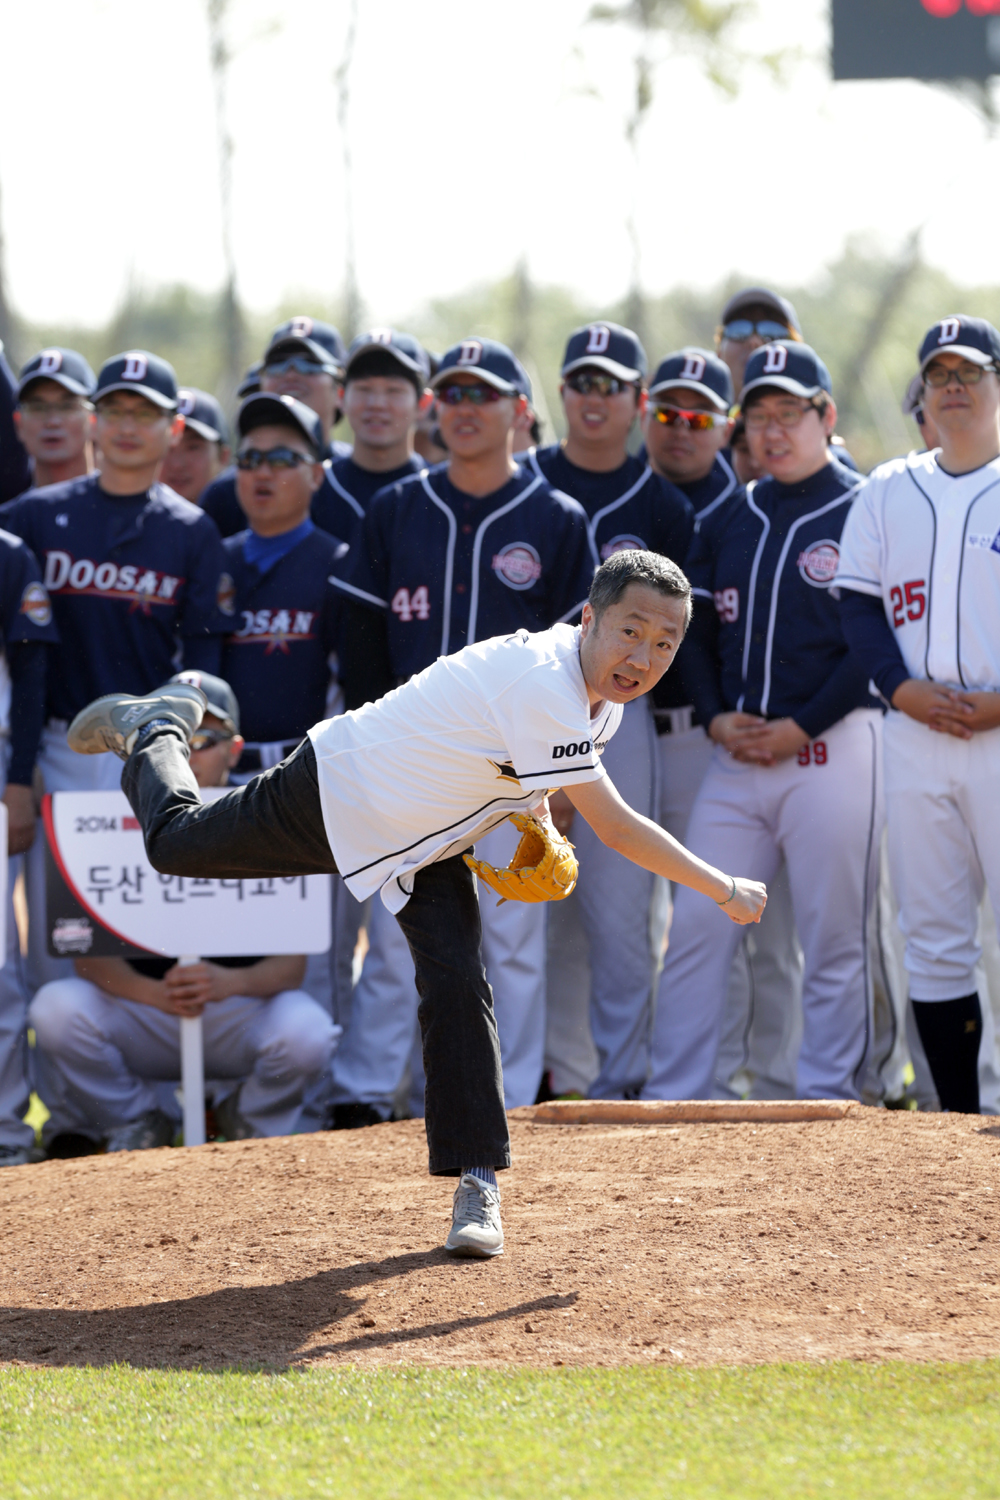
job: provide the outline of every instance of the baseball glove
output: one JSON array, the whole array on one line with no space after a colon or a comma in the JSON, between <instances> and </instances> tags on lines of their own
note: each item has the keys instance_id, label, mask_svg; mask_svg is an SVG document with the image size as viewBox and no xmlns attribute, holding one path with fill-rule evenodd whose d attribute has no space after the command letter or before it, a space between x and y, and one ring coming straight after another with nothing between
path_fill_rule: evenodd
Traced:
<instances>
[{"instance_id":1,"label":"baseball glove","mask_svg":"<svg viewBox=\"0 0 1000 1500\"><path fill-rule=\"evenodd\" d=\"M513 813L509 819L523 835L508 867L502 870L476 859L470 854L464 855L465 864L500 896L500 904L507 899L532 903L563 899L573 891L578 878L578 863L571 844L550 825L531 814Z\"/></svg>"}]
</instances>

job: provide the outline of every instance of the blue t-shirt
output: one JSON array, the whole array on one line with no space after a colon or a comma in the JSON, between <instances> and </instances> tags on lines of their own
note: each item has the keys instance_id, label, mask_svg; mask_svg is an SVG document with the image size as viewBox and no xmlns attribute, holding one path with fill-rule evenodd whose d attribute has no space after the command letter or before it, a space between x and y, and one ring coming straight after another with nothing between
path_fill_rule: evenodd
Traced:
<instances>
[{"instance_id":1,"label":"blue t-shirt","mask_svg":"<svg viewBox=\"0 0 1000 1500\"><path fill-rule=\"evenodd\" d=\"M341 586L350 598L386 612L392 671L402 680L473 642L525 628L535 632L577 617L587 597L595 566L586 515L575 501L553 489L541 476L520 469L501 489L481 498L467 494L451 484L446 463L380 490L374 497L352 543L351 565Z\"/></svg>"},{"instance_id":2,"label":"blue t-shirt","mask_svg":"<svg viewBox=\"0 0 1000 1500\"><path fill-rule=\"evenodd\" d=\"M838 565L840 535L861 480L856 473L831 462L801 484L784 485L769 477L753 483L699 522L686 567L695 595L695 619L678 662L703 724L720 712L738 710L771 718L792 717L812 739L857 707L881 705L868 691L868 674L849 652L840 621L838 601L831 593Z\"/></svg>"},{"instance_id":3,"label":"blue t-shirt","mask_svg":"<svg viewBox=\"0 0 1000 1500\"><path fill-rule=\"evenodd\" d=\"M327 717L327 696L335 676L343 595L329 581L332 570L342 565L348 550L345 543L312 526L298 541L263 570L247 560L247 545L255 536L250 530L226 539L223 544L235 585L236 623L223 646L221 675L232 687L240 707L241 731L248 743L297 742L313 725Z\"/></svg>"},{"instance_id":4,"label":"blue t-shirt","mask_svg":"<svg viewBox=\"0 0 1000 1500\"><path fill-rule=\"evenodd\" d=\"M217 527L201 510L158 482L137 496L106 495L96 474L29 491L1 509L2 525L27 543L43 567L43 580L51 598L60 643L52 654L48 673L47 714L68 720L97 696L116 691L142 695L165 683L182 665L217 671L222 635L232 630L233 592Z\"/></svg>"}]
</instances>

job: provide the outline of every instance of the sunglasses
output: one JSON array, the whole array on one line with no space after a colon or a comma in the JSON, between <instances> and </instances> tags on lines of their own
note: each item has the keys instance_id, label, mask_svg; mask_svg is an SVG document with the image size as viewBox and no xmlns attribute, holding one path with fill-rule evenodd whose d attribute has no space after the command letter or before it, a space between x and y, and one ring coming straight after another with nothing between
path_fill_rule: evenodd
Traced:
<instances>
[{"instance_id":1,"label":"sunglasses","mask_svg":"<svg viewBox=\"0 0 1000 1500\"><path fill-rule=\"evenodd\" d=\"M313 376L321 374L333 374L331 368L302 355L295 355L282 359L266 362L261 373L267 375L279 375L293 371L300 374Z\"/></svg>"},{"instance_id":2,"label":"sunglasses","mask_svg":"<svg viewBox=\"0 0 1000 1500\"><path fill-rule=\"evenodd\" d=\"M266 465L274 470L294 469L301 465L316 463L316 459L285 446L278 446L266 451L253 447L238 454L236 461L237 469L244 471L255 471Z\"/></svg>"},{"instance_id":3,"label":"sunglasses","mask_svg":"<svg viewBox=\"0 0 1000 1500\"><path fill-rule=\"evenodd\" d=\"M583 395L596 395L607 397L618 394L626 390L635 388L633 384L602 372L583 371L566 376L565 385L577 393Z\"/></svg>"},{"instance_id":4,"label":"sunglasses","mask_svg":"<svg viewBox=\"0 0 1000 1500\"><path fill-rule=\"evenodd\" d=\"M213 747L224 742L230 742L233 738L233 734L227 731L210 729L199 729L190 737L189 745L191 752L199 752Z\"/></svg>"},{"instance_id":5,"label":"sunglasses","mask_svg":"<svg viewBox=\"0 0 1000 1500\"><path fill-rule=\"evenodd\" d=\"M504 398L508 394L490 385L478 384L454 384L441 387L435 393L438 400L449 406L457 406L465 400L476 406L494 403Z\"/></svg>"},{"instance_id":6,"label":"sunglasses","mask_svg":"<svg viewBox=\"0 0 1000 1500\"><path fill-rule=\"evenodd\" d=\"M699 410L688 410L670 406L657 405L653 409L653 414L659 422L667 426L683 426L692 431L705 432L727 424L729 420L728 415Z\"/></svg>"},{"instance_id":7,"label":"sunglasses","mask_svg":"<svg viewBox=\"0 0 1000 1500\"><path fill-rule=\"evenodd\" d=\"M736 319L723 325L722 332L724 337L731 341L740 342L747 340L755 333L767 341L787 338L790 332L789 326L773 320L762 320L756 323L748 319Z\"/></svg>"},{"instance_id":8,"label":"sunglasses","mask_svg":"<svg viewBox=\"0 0 1000 1500\"><path fill-rule=\"evenodd\" d=\"M957 379L963 386L976 385L981 381L985 373L997 370L995 365L981 366L970 362L953 369L937 363L930 364L923 374L923 379L926 384L936 388L943 388L953 379Z\"/></svg>"}]
</instances>

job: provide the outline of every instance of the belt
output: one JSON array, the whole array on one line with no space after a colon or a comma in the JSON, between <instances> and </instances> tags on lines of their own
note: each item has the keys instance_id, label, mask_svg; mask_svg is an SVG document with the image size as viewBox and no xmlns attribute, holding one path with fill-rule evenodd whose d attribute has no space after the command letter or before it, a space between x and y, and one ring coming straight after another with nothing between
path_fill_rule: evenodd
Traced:
<instances>
[{"instance_id":1,"label":"belt","mask_svg":"<svg viewBox=\"0 0 1000 1500\"><path fill-rule=\"evenodd\" d=\"M658 735L687 733L699 723L694 707L689 705L677 708L654 708L653 713L656 731Z\"/></svg>"},{"instance_id":2,"label":"belt","mask_svg":"<svg viewBox=\"0 0 1000 1500\"><path fill-rule=\"evenodd\" d=\"M245 745L239 761L235 769L238 774L251 774L270 769L292 754L302 741L298 740L293 742L271 742Z\"/></svg>"}]
</instances>

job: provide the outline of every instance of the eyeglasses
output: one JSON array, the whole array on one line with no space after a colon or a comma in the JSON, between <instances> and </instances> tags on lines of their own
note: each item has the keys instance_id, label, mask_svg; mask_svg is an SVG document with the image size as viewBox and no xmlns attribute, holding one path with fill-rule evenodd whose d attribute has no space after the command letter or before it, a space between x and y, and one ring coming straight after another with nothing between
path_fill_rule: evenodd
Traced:
<instances>
[{"instance_id":1,"label":"eyeglasses","mask_svg":"<svg viewBox=\"0 0 1000 1500\"><path fill-rule=\"evenodd\" d=\"M190 750L195 753L211 748L221 743L232 741L233 733L224 730L206 729L198 729L191 737L189 743Z\"/></svg>"},{"instance_id":2,"label":"eyeglasses","mask_svg":"<svg viewBox=\"0 0 1000 1500\"><path fill-rule=\"evenodd\" d=\"M809 402L802 405L794 405L790 403L772 411L757 405L744 412L743 417L746 428L750 430L764 430L773 420L786 431L798 427L808 412L820 410L815 403Z\"/></svg>"},{"instance_id":3,"label":"eyeglasses","mask_svg":"<svg viewBox=\"0 0 1000 1500\"><path fill-rule=\"evenodd\" d=\"M748 319L736 319L723 325L722 333L725 338L734 342L743 342L755 334L767 341L788 338L790 331L788 326L773 320L762 320L756 323Z\"/></svg>"},{"instance_id":4,"label":"eyeglasses","mask_svg":"<svg viewBox=\"0 0 1000 1500\"><path fill-rule=\"evenodd\" d=\"M667 426L683 426L693 431L704 432L728 424L729 419L727 415L703 410L689 410L666 405L658 405L653 408L653 414L659 422Z\"/></svg>"},{"instance_id":5,"label":"eyeglasses","mask_svg":"<svg viewBox=\"0 0 1000 1500\"><path fill-rule=\"evenodd\" d=\"M91 404L80 398L71 398L62 400L50 402L39 399L28 399L19 403L19 408L22 413L34 417L44 417L53 416L66 417L80 411L87 411L92 410Z\"/></svg>"},{"instance_id":6,"label":"eyeglasses","mask_svg":"<svg viewBox=\"0 0 1000 1500\"><path fill-rule=\"evenodd\" d=\"M101 420L114 424L119 424L130 419L142 427L151 427L161 421L173 421L176 414L173 410L164 410L150 403L145 403L141 406L133 408L105 402L100 402L97 407L97 414Z\"/></svg>"},{"instance_id":7,"label":"eyeglasses","mask_svg":"<svg viewBox=\"0 0 1000 1500\"><path fill-rule=\"evenodd\" d=\"M596 395L608 397L629 389L635 389L633 384L605 373L585 370L566 376L565 384L574 391L582 395Z\"/></svg>"},{"instance_id":8,"label":"eyeglasses","mask_svg":"<svg viewBox=\"0 0 1000 1500\"><path fill-rule=\"evenodd\" d=\"M956 379L964 386L975 385L979 383L987 371L996 371L996 366L992 364L983 366L967 362L954 369L935 362L929 365L923 373L924 382L934 388L941 388L949 384L952 379Z\"/></svg>"},{"instance_id":9,"label":"eyeglasses","mask_svg":"<svg viewBox=\"0 0 1000 1500\"><path fill-rule=\"evenodd\" d=\"M236 466L240 471L255 471L265 465L276 470L294 469L303 464L314 464L317 460L310 456L284 446L278 446L266 451L255 448L246 449L237 455Z\"/></svg>"},{"instance_id":10,"label":"eyeglasses","mask_svg":"<svg viewBox=\"0 0 1000 1500\"><path fill-rule=\"evenodd\" d=\"M261 372L264 375L279 375L293 371L300 374L313 376L321 374L333 374L332 370L328 367L302 355L295 355L282 359L266 362Z\"/></svg>"},{"instance_id":11,"label":"eyeglasses","mask_svg":"<svg viewBox=\"0 0 1000 1500\"><path fill-rule=\"evenodd\" d=\"M504 398L508 394L490 385L483 383L473 384L453 384L441 387L435 393L438 400L449 406L457 406L465 400L476 406L494 403Z\"/></svg>"}]
</instances>

